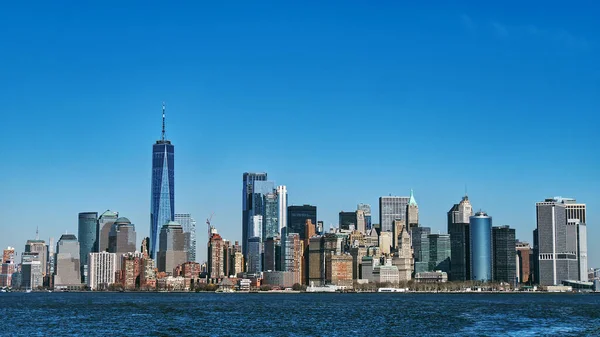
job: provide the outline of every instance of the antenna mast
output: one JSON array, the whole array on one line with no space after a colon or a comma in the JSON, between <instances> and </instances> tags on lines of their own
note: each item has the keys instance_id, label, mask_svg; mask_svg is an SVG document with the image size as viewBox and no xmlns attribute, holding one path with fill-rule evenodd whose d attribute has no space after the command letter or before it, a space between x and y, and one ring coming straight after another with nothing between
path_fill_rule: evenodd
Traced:
<instances>
[{"instance_id":1,"label":"antenna mast","mask_svg":"<svg viewBox=\"0 0 600 337\"><path fill-rule=\"evenodd\" d=\"M165 104L163 101L162 108L162 141L166 140L165 139Z\"/></svg>"}]
</instances>

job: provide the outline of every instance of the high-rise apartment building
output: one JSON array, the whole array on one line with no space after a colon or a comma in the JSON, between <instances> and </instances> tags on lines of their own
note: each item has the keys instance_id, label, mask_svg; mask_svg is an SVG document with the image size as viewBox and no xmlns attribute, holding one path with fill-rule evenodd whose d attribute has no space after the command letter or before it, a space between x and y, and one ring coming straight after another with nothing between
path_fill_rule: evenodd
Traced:
<instances>
[{"instance_id":1,"label":"high-rise apartment building","mask_svg":"<svg viewBox=\"0 0 600 337\"><path fill-rule=\"evenodd\" d=\"M102 213L98 219L97 230L97 252L108 252L109 244L109 237L112 226L119 217L118 212L113 212L108 210Z\"/></svg>"},{"instance_id":2,"label":"high-rise apartment building","mask_svg":"<svg viewBox=\"0 0 600 337\"><path fill-rule=\"evenodd\" d=\"M470 222L469 229L470 233L471 279L477 281L488 282L493 279L493 256L492 233L492 218L484 212L477 212L475 215L470 217Z\"/></svg>"},{"instance_id":3,"label":"high-rise apartment building","mask_svg":"<svg viewBox=\"0 0 600 337\"><path fill-rule=\"evenodd\" d=\"M447 214L448 218L447 228L451 241L451 268L449 276L451 281L465 281L471 279L470 262L470 236L469 226L470 218L473 214L471 203L466 195L462 199L460 203L454 205Z\"/></svg>"},{"instance_id":4,"label":"high-rise apartment building","mask_svg":"<svg viewBox=\"0 0 600 337\"><path fill-rule=\"evenodd\" d=\"M196 221L192 218L190 214L184 213L186 214L175 214L175 222L180 223L184 231L185 245L187 253L187 261L194 262L196 261L196 250L197 245L196 234Z\"/></svg>"},{"instance_id":5,"label":"high-rise apartment building","mask_svg":"<svg viewBox=\"0 0 600 337\"><path fill-rule=\"evenodd\" d=\"M279 232L280 236L283 235L283 227L287 227L287 211L288 203L287 198L288 196L287 191L287 187L283 185L279 185L281 186L277 186L276 191L278 203L277 208L278 206L278 220Z\"/></svg>"},{"instance_id":6,"label":"high-rise apartment building","mask_svg":"<svg viewBox=\"0 0 600 337\"><path fill-rule=\"evenodd\" d=\"M150 227L150 253L150 257L155 260L159 249L159 234L163 226L174 220L175 211L174 198L174 146L170 141L166 139L165 128L165 106L163 103L162 116L162 130L161 139L157 141L153 146L152 153L152 171L151 194Z\"/></svg>"},{"instance_id":7,"label":"high-rise apartment building","mask_svg":"<svg viewBox=\"0 0 600 337\"><path fill-rule=\"evenodd\" d=\"M254 214L254 208L255 203L254 200L255 182L267 180L267 173L262 172L258 173L254 172L245 172L243 175L242 207L242 252L245 257L247 256L247 251L249 235L252 224L252 217Z\"/></svg>"},{"instance_id":8,"label":"high-rise apartment building","mask_svg":"<svg viewBox=\"0 0 600 337\"><path fill-rule=\"evenodd\" d=\"M409 200L407 207L406 216L406 223L408 227L409 233L412 228L417 227L418 227L419 221L419 209L416 201L414 197L414 193L412 189L411 190Z\"/></svg>"},{"instance_id":9,"label":"high-rise apartment building","mask_svg":"<svg viewBox=\"0 0 600 337\"><path fill-rule=\"evenodd\" d=\"M534 247L535 253L534 262L536 266L535 281L542 285L558 285L567 280L580 280L581 276L580 271L582 255L580 251L585 247L585 260L587 265L587 245L585 231L585 224L579 220L585 217L585 207L574 206L568 207L566 205L577 205L574 199L556 197L547 199L542 202L536 203L537 227L534 233ZM569 219L568 215L579 218Z\"/></svg>"},{"instance_id":10,"label":"high-rise apartment building","mask_svg":"<svg viewBox=\"0 0 600 337\"><path fill-rule=\"evenodd\" d=\"M310 205L295 206L291 205L293 206L288 206L287 213L287 220L288 222L285 235L282 234L282 237L287 236L287 234L298 233L300 240L305 240L305 225L307 220L311 220L312 224L317 222L317 207Z\"/></svg>"},{"instance_id":11,"label":"high-rise apartment building","mask_svg":"<svg viewBox=\"0 0 600 337\"><path fill-rule=\"evenodd\" d=\"M381 227L381 232L393 232L393 221L397 219L404 220L406 221L406 214L408 203L411 197L388 196L384 196L379 198L379 207L380 211L379 218L379 223Z\"/></svg>"},{"instance_id":12,"label":"high-rise apartment building","mask_svg":"<svg viewBox=\"0 0 600 337\"><path fill-rule=\"evenodd\" d=\"M279 208L278 194L274 191L275 192L268 193L263 196L264 211L262 215L263 221L263 231L262 235L263 241L269 238L273 238L279 236L279 216L278 212Z\"/></svg>"},{"instance_id":13,"label":"high-rise apartment building","mask_svg":"<svg viewBox=\"0 0 600 337\"><path fill-rule=\"evenodd\" d=\"M514 285L517 279L516 270L516 240L515 229L511 228L507 226L492 227L493 264L493 279L497 282L505 282Z\"/></svg>"},{"instance_id":14,"label":"high-rise apartment building","mask_svg":"<svg viewBox=\"0 0 600 337\"><path fill-rule=\"evenodd\" d=\"M98 212L83 212L78 214L78 235L80 246L80 262L82 281L83 283L87 283L88 269L88 257L90 253L97 251L97 246L98 242L97 238L98 232Z\"/></svg>"},{"instance_id":15,"label":"high-rise apartment building","mask_svg":"<svg viewBox=\"0 0 600 337\"><path fill-rule=\"evenodd\" d=\"M117 269L116 267L117 263L117 253L100 252L98 253L89 253L88 258L88 267L87 269L89 273L87 283L88 287L92 290L104 290L108 289L108 286L116 282L115 276Z\"/></svg>"},{"instance_id":16,"label":"high-rise apartment building","mask_svg":"<svg viewBox=\"0 0 600 337\"><path fill-rule=\"evenodd\" d=\"M223 241L222 237L218 234L216 228L211 228L211 235L209 239L208 246L208 273L210 278L215 279L219 279L225 276L223 272L223 267L225 263L223 260ZM240 258L236 254L235 259L235 266L236 272L240 272L241 268L243 271L243 266L237 266L240 261L236 260ZM243 257L241 260L243 264Z\"/></svg>"},{"instance_id":17,"label":"high-rise apartment building","mask_svg":"<svg viewBox=\"0 0 600 337\"><path fill-rule=\"evenodd\" d=\"M362 210L364 214L365 222L365 231L371 229L372 227L372 223L371 206L368 204L362 204L362 203L357 205L357 210Z\"/></svg>"},{"instance_id":18,"label":"high-rise apartment building","mask_svg":"<svg viewBox=\"0 0 600 337\"><path fill-rule=\"evenodd\" d=\"M160 237L160 241L157 264L159 272L165 272L170 275L172 275L175 268L176 267L186 262L187 256L187 250L185 246L185 239L182 226L179 223L171 221L161 227Z\"/></svg>"},{"instance_id":19,"label":"high-rise apartment building","mask_svg":"<svg viewBox=\"0 0 600 337\"><path fill-rule=\"evenodd\" d=\"M6 248L8 249L3 250L3 253L0 270L0 287L11 287L12 285L11 278L12 280L12 275L15 271L16 264L15 263L15 248L10 246Z\"/></svg>"},{"instance_id":20,"label":"high-rise apartment building","mask_svg":"<svg viewBox=\"0 0 600 337\"><path fill-rule=\"evenodd\" d=\"M54 289L78 289L81 287L80 262L79 258L80 250L79 243L76 236L72 234L63 234L57 243L56 256L56 266L54 278Z\"/></svg>"}]
</instances>

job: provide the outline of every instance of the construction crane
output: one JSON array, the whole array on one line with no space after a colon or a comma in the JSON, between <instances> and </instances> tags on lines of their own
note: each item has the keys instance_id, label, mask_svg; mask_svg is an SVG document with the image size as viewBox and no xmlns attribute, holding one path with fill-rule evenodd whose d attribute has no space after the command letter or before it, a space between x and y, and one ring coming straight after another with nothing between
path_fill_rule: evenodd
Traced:
<instances>
[{"instance_id":1,"label":"construction crane","mask_svg":"<svg viewBox=\"0 0 600 337\"><path fill-rule=\"evenodd\" d=\"M208 227L208 240L210 241L212 225L211 226L212 217L214 216L214 212L209 216L211 217L207 218L206 223Z\"/></svg>"}]
</instances>

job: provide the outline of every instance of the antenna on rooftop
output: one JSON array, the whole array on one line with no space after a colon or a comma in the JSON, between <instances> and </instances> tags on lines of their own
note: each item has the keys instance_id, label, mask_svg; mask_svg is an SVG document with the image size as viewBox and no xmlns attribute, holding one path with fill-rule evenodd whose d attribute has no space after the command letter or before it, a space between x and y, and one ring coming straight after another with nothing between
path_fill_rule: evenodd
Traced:
<instances>
[{"instance_id":1,"label":"antenna on rooftop","mask_svg":"<svg viewBox=\"0 0 600 337\"><path fill-rule=\"evenodd\" d=\"M165 138L165 102L163 102L162 105L162 139L164 142Z\"/></svg>"}]
</instances>

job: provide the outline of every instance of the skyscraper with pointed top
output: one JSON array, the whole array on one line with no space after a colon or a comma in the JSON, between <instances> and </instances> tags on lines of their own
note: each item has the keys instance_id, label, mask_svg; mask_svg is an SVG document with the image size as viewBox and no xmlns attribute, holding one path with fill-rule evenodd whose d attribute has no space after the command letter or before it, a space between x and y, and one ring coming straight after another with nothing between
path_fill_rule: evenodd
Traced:
<instances>
[{"instance_id":1,"label":"skyscraper with pointed top","mask_svg":"<svg viewBox=\"0 0 600 337\"><path fill-rule=\"evenodd\" d=\"M419 221L419 211L417 203L414 197L414 193L412 189L411 188L410 195L409 202L408 202L406 214L406 223L408 227L408 232L411 233L412 229L413 228L418 227Z\"/></svg>"},{"instance_id":2,"label":"skyscraper with pointed top","mask_svg":"<svg viewBox=\"0 0 600 337\"><path fill-rule=\"evenodd\" d=\"M175 210L174 205L174 147L169 140L166 139L165 130L165 105L163 102L162 111L162 137L153 145L152 168L151 205L151 219L150 230L149 251L151 259L156 259L156 255L158 250L158 240L161 227L171 221L174 221Z\"/></svg>"}]
</instances>

